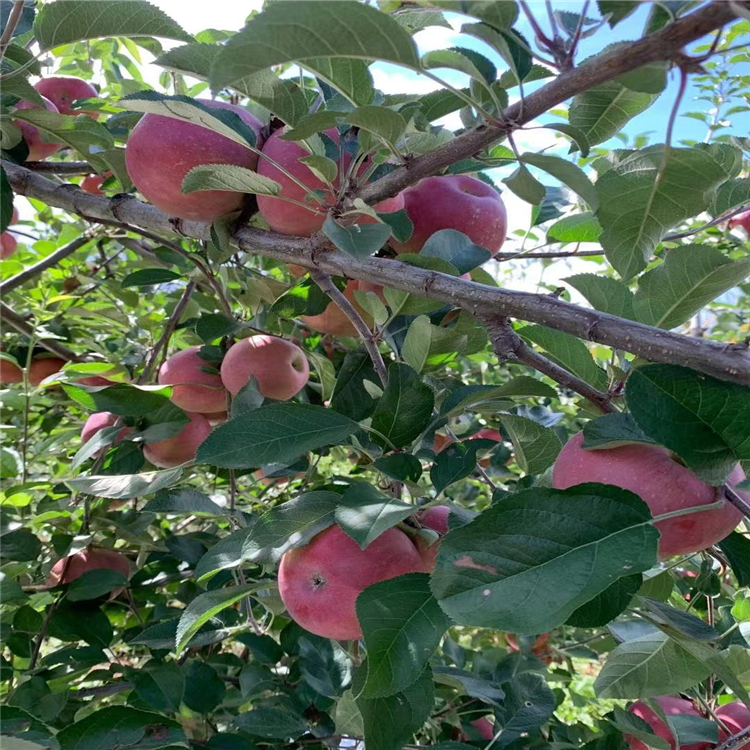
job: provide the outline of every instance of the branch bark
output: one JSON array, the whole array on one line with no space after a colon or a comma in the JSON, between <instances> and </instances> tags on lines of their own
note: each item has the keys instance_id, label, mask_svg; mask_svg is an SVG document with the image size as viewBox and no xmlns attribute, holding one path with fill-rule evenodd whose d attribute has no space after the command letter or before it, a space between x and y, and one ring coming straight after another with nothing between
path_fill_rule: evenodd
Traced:
<instances>
[{"instance_id":1,"label":"branch bark","mask_svg":"<svg viewBox=\"0 0 750 750\"><path fill-rule=\"evenodd\" d=\"M84 161L58 162L52 161L32 161L24 163L26 167L34 171L51 173L61 175L86 175L96 173L96 169L88 163Z\"/></svg>"},{"instance_id":2,"label":"branch bark","mask_svg":"<svg viewBox=\"0 0 750 750\"><path fill-rule=\"evenodd\" d=\"M321 237L304 238L287 236L248 227L240 227L233 232L233 240L242 251L300 265L306 268L387 286L463 308L478 317L509 317L540 324L572 335L631 353L651 362L680 364L718 378L750 385L750 351L742 344L727 344L692 338L575 305L551 296L491 287L436 272L405 265L397 260L369 257L361 260L337 250ZM14 192L36 198L50 205L79 215L91 221L134 225L152 232L173 233L202 240L210 240L210 225L177 219L130 196L107 197L91 195L72 185L60 185L15 164L2 161Z\"/></svg>"},{"instance_id":3,"label":"branch bark","mask_svg":"<svg viewBox=\"0 0 750 750\"><path fill-rule=\"evenodd\" d=\"M527 365L551 378L564 387L572 390L584 397L604 413L613 413L618 410L613 406L611 396L604 392L600 391L529 347L513 329L508 318L492 318L483 320L491 339L494 352L502 362L508 361Z\"/></svg>"},{"instance_id":4,"label":"branch bark","mask_svg":"<svg viewBox=\"0 0 750 750\"><path fill-rule=\"evenodd\" d=\"M0 301L0 320L25 336L30 337L34 336L34 330L24 319L5 304ZM67 361L80 362L85 361L71 350L53 339L39 339L37 343L52 353Z\"/></svg>"}]
</instances>

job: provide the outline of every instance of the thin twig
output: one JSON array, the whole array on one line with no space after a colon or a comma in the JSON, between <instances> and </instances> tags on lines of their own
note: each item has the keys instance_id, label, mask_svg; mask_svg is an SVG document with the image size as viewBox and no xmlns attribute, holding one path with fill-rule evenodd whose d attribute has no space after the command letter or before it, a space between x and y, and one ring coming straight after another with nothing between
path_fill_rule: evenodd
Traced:
<instances>
[{"instance_id":1,"label":"thin twig","mask_svg":"<svg viewBox=\"0 0 750 750\"><path fill-rule=\"evenodd\" d=\"M706 229L720 224L736 215L743 213L750 210L750 203L743 203L743 204L723 213L710 221L694 229L678 233L667 235L661 239L662 242L672 241L684 238L698 233Z\"/></svg>"},{"instance_id":2,"label":"thin twig","mask_svg":"<svg viewBox=\"0 0 750 750\"><path fill-rule=\"evenodd\" d=\"M16 330L18 332L30 338L34 335L34 328L27 323L24 319L4 303L0 302L0 320ZM84 361L80 356L57 341L53 339L42 339L38 339L38 344L52 353L67 361L78 362Z\"/></svg>"},{"instance_id":3,"label":"thin twig","mask_svg":"<svg viewBox=\"0 0 750 750\"><path fill-rule=\"evenodd\" d=\"M722 486L724 493L728 501L743 513L745 517L750 518L750 506L732 487L726 484Z\"/></svg>"},{"instance_id":4,"label":"thin twig","mask_svg":"<svg viewBox=\"0 0 750 750\"><path fill-rule=\"evenodd\" d=\"M6 25L0 37L0 60L4 55L6 49L10 43L16 29L21 18L24 4L24 0L15 0L14 4L10 11Z\"/></svg>"},{"instance_id":5,"label":"thin twig","mask_svg":"<svg viewBox=\"0 0 750 750\"><path fill-rule=\"evenodd\" d=\"M578 45L582 36L583 27L589 5L589 0L586 0L581 10L579 18L571 43L570 49L567 54L566 58L565 69L569 69L574 67L576 54Z\"/></svg>"},{"instance_id":6,"label":"thin twig","mask_svg":"<svg viewBox=\"0 0 750 750\"><path fill-rule=\"evenodd\" d=\"M388 378L385 364L372 332L359 313L341 291L337 288L328 274L317 270L310 270L310 276L320 288L344 313L356 329L373 363L374 368L383 386L387 386Z\"/></svg>"},{"instance_id":7,"label":"thin twig","mask_svg":"<svg viewBox=\"0 0 750 750\"><path fill-rule=\"evenodd\" d=\"M43 643L46 638L51 620L62 598L58 597L49 606L40 630L32 652L28 667L29 672L34 670L40 654Z\"/></svg>"},{"instance_id":8,"label":"thin twig","mask_svg":"<svg viewBox=\"0 0 750 750\"><path fill-rule=\"evenodd\" d=\"M86 175L96 173L96 169L88 163L83 161L60 162L48 161L26 161L25 166L34 171L50 173L62 175Z\"/></svg>"},{"instance_id":9,"label":"thin twig","mask_svg":"<svg viewBox=\"0 0 750 750\"><path fill-rule=\"evenodd\" d=\"M613 405L611 396L597 389L532 349L523 340L513 329L508 318L496 318L483 321L486 326L492 342L493 349L500 360L525 364L548 376L563 386L577 392L593 404L604 413L613 413L618 411Z\"/></svg>"}]
</instances>

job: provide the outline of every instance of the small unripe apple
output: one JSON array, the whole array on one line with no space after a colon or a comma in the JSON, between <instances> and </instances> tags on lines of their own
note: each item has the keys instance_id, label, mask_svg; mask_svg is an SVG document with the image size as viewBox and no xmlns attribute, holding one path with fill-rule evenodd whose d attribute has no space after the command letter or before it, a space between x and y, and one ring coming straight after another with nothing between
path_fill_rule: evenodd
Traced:
<instances>
[{"instance_id":1,"label":"small unripe apple","mask_svg":"<svg viewBox=\"0 0 750 750\"><path fill-rule=\"evenodd\" d=\"M255 335L237 342L230 348L221 365L221 379L225 387L232 395L236 395L248 382L251 377L256 378L258 391L266 398L285 401L296 395L305 385L309 378L309 365L304 352L296 345L284 339L266 335Z\"/></svg>"},{"instance_id":2,"label":"small unripe apple","mask_svg":"<svg viewBox=\"0 0 750 750\"><path fill-rule=\"evenodd\" d=\"M23 382L23 371L17 364L5 359L0 359L0 384L11 384Z\"/></svg>"},{"instance_id":3,"label":"small unripe apple","mask_svg":"<svg viewBox=\"0 0 750 750\"><path fill-rule=\"evenodd\" d=\"M42 136L37 128L29 123L18 120L16 123L20 129L29 149L27 161L41 161L55 153L63 146L59 143L49 143L42 140ZM17 110L30 109L43 109L38 103L23 100L15 105ZM49 111L58 112L57 108L49 99L42 97L45 108Z\"/></svg>"},{"instance_id":4,"label":"small unripe apple","mask_svg":"<svg viewBox=\"0 0 750 750\"><path fill-rule=\"evenodd\" d=\"M98 412L90 415L83 426L81 433L81 443L85 444L95 435L104 428L114 426L119 417L111 412ZM124 426L119 432L115 442L120 442L128 434L132 432L132 428Z\"/></svg>"},{"instance_id":5,"label":"small unripe apple","mask_svg":"<svg viewBox=\"0 0 750 750\"><path fill-rule=\"evenodd\" d=\"M744 704L739 701L733 701L719 707L716 712L716 716L726 725L728 732L720 728L720 742L723 743L731 736L735 735L744 729L750 726L750 711Z\"/></svg>"},{"instance_id":6,"label":"small unripe apple","mask_svg":"<svg viewBox=\"0 0 750 750\"><path fill-rule=\"evenodd\" d=\"M6 259L14 255L17 251L17 246L18 244L16 238L11 233L6 231L0 234L0 260Z\"/></svg>"},{"instance_id":7,"label":"small unripe apple","mask_svg":"<svg viewBox=\"0 0 750 750\"><path fill-rule=\"evenodd\" d=\"M76 115L85 114L95 119L99 118L99 113L95 111L74 110L70 107L76 100L98 98L99 94L92 84L82 79L72 76L55 75L43 78L35 84L34 88L43 96L50 100L57 108L61 114L74 116Z\"/></svg>"},{"instance_id":8,"label":"small unripe apple","mask_svg":"<svg viewBox=\"0 0 750 750\"><path fill-rule=\"evenodd\" d=\"M750 236L750 211L746 211L731 218L728 222L728 229L731 230L738 227L742 228L745 232L747 236Z\"/></svg>"},{"instance_id":9,"label":"small unripe apple","mask_svg":"<svg viewBox=\"0 0 750 750\"><path fill-rule=\"evenodd\" d=\"M129 578L131 570L129 561L123 554L113 550L97 549L85 549L66 558L62 558L55 563L48 576L46 583L50 587L62 584L69 584L91 570L110 569L121 573L124 577Z\"/></svg>"},{"instance_id":10,"label":"small unripe apple","mask_svg":"<svg viewBox=\"0 0 750 750\"><path fill-rule=\"evenodd\" d=\"M434 506L423 511L420 511L414 515L420 525L429 529L436 531L441 537L448 532L448 520L450 513L450 508L447 506ZM439 550L440 543L440 539L435 540L432 544L428 545L427 540L417 537L415 541L416 546L423 561L424 567L426 572L433 572L435 565L436 557Z\"/></svg>"},{"instance_id":11,"label":"small unripe apple","mask_svg":"<svg viewBox=\"0 0 750 750\"><path fill-rule=\"evenodd\" d=\"M165 440L144 445L143 454L150 463L160 468L173 468L195 458L198 448L205 440L211 432L211 426L204 415L196 413L188 413L189 421L178 435Z\"/></svg>"},{"instance_id":12,"label":"small unripe apple","mask_svg":"<svg viewBox=\"0 0 750 750\"><path fill-rule=\"evenodd\" d=\"M220 375L213 365L199 356L200 346L196 346L180 351L169 357L161 366L158 375L158 384L163 385L172 385L171 401L185 411L205 414L225 412L227 404L227 394Z\"/></svg>"},{"instance_id":13,"label":"small unripe apple","mask_svg":"<svg viewBox=\"0 0 750 750\"><path fill-rule=\"evenodd\" d=\"M713 503L717 498L719 490L705 483L671 456L664 447L641 444L631 444L604 450L586 450L582 448L583 432L572 437L563 448L554 465L552 479L553 486L558 489L565 489L581 483L592 482L614 485L635 493L648 505L653 516L696 506ZM723 506L715 510L701 511L657 522L656 527L660 532L659 553L661 558L700 551L722 540L736 527L743 517L741 512L725 500ZM744 479L744 473L738 465L729 476L728 483L733 486ZM737 491L746 501L750 501L750 492Z\"/></svg>"},{"instance_id":14,"label":"small unripe apple","mask_svg":"<svg viewBox=\"0 0 750 750\"><path fill-rule=\"evenodd\" d=\"M219 190L200 191L184 194L181 189L184 177L194 167L207 164L231 164L254 170L258 164L258 154L239 143L211 130L198 125L156 114L145 114L130 134L126 147L126 165L130 178L143 196L154 205L170 215L189 220L212 222L224 215L237 210L242 206L244 195L238 192ZM262 124L255 116L241 107L224 102L198 99L199 102L210 108L227 109L237 114L256 134L258 148L262 143L261 132Z\"/></svg>"},{"instance_id":15,"label":"small unripe apple","mask_svg":"<svg viewBox=\"0 0 750 750\"><path fill-rule=\"evenodd\" d=\"M419 253L430 236L439 230L453 229L467 235L472 242L485 248L493 255L497 254L505 241L507 230L507 215L505 206L497 190L477 178L467 175L447 175L423 178L420 182L404 191L405 209L414 227L411 237L403 243L391 238L390 245L399 253Z\"/></svg>"},{"instance_id":16,"label":"small unripe apple","mask_svg":"<svg viewBox=\"0 0 750 750\"><path fill-rule=\"evenodd\" d=\"M660 716L642 701L637 701L628 708L629 712L642 719L648 724L656 735L670 743L670 750L675 750L676 742L668 726ZM660 707L666 716L685 714L693 716L700 716L691 703L681 698L673 696L660 696L653 699ZM625 734L625 738L632 750L648 750L647 745L633 736ZM681 750L705 750L712 746L707 741L681 746Z\"/></svg>"},{"instance_id":17,"label":"small unripe apple","mask_svg":"<svg viewBox=\"0 0 750 750\"><path fill-rule=\"evenodd\" d=\"M348 640L362 637L362 631L356 615L355 604L357 596L367 587L378 582L409 573L423 572L423 563L415 546L406 534L395 528L388 529L363 550L337 524L313 537L308 545L288 551L282 556L278 577L280 594L290 616L306 630L326 638Z\"/></svg>"},{"instance_id":18,"label":"small unripe apple","mask_svg":"<svg viewBox=\"0 0 750 750\"><path fill-rule=\"evenodd\" d=\"M300 320L310 327L320 332L336 336L358 336L357 331L346 314L332 301L322 313L312 316L300 316ZM359 291L363 292L374 291L382 298L382 288L357 280L350 280L343 293L362 317L369 327L372 323L372 318L361 306L355 298L354 292Z\"/></svg>"},{"instance_id":19,"label":"small unripe apple","mask_svg":"<svg viewBox=\"0 0 750 750\"><path fill-rule=\"evenodd\" d=\"M58 373L67 362L59 357L40 357L34 359L30 365L28 373L28 381L33 386L37 386L45 379L53 374Z\"/></svg>"}]
</instances>

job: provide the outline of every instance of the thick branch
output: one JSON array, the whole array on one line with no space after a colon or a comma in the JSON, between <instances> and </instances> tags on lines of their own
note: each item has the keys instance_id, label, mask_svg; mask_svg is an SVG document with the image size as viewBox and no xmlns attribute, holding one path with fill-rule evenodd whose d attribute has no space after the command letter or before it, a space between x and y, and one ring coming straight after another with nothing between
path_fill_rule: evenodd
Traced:
<instances>
[{"instance_id":1,"label":"thick branch","mask_svg":"<svg viewBox=\"0 0 750 750\"><path fill-rule=\"evenodd\" d=\"M40 261L24 270L0 284L0 295L4 295L56 265L62 260L90 242L92 239L91 235L85 234L77 238L67 245L58 249Z\"/></svg>"},{"instance_id":2,"label":"thick branch","mask_svg":"<svg viewBox=\"0 0 750 750\"><path fill-rule=\"evenodd\" d=\"M513 329L509 321L505 318L484 319L484 321L491 339L494 352L502 362L507 361L525 364L553 379L561 385L582 395L604 413L612 413L617 411L611 403L611 397L606 393L600 391L532 349L523 340Z\"/></svg>"},{"instance_id":3,"label":"thick branch","mask_svg":"<svg viewBox=\"0 0 750 750\"><path fill-rule=\"evenodd\" d=\"M381 354L371 331L359 313L347 298L335 285L328 274L315 270L310 270L310 276L320 288L344 313L357 331L373 363L374 368L383 386L387 386L387 370Z\"/></svg>"},{"instance_id":4,"label":"thick branch","mask_svg":"<svg viewBox=\"0 0 750 750\"><path fill-rule=\"evenodd\" d=\"M729 737L726 741L718 746L716 750L734 750L743 746L750 742L750 725L733 736Z\"/></svg>"},{"instance_id":5,"label":"thick branch","mask_svg":"<svg viewBox=\"0 0 750 750\"><path fill-rule=\"evenodd\" d=\"M479 317L508 317L536 323L571 334L579 338L623 350L653 362L677 363L716 377L750 385L750 352L743 344L726 344L688 337L568 303L552 296L522 292L483 285L437 272L404 265L397 260L369 257L361 260L332 248L324 239L291 237L242 226L234 232L233 239L242 251L300 265L307 268L387 286L460 307ZM17 165L3 161L12 189L17 193L34 197L52 206L98 221L126 223L157 232L176 232L184 236L205 240L210 238L210 225L172 218L152 206L126 196L111 198L87 194L74 185L60 185Z\"/></svg>"},{"instance_id":6,"label":"thick branch","mask_svg":"<svg viewBox=\"0 0 750 750\"><path fill-rule=\"evenodd\" d=\"M735 20L737 14L729 3L713 2L677 20L657 32L598 57L560 75L546 85L505 109L500 119L503 124L475 129L457 137L439 149L414 159L408 164L363 187L357 194L370 205L395 195L423 177L434 174L457 162L475 155L506 135L510 130L523 126L576 94L654 61L668 60L686 45Z\"/></svg>"},{"instance_id":7,"label":"thick branch","mask_svg":"<svg viewBox=\"0 0 750 750\"><path fill-rule=\"evenodd\" d=\"M30 338L34 336L34 329L24 319L5 304L0 302L0 320L22 334ZM53 339L39 339L38 344L59 357L67 361L80 362L84 361L77 354Z\"/></svg>"}]
</instances>

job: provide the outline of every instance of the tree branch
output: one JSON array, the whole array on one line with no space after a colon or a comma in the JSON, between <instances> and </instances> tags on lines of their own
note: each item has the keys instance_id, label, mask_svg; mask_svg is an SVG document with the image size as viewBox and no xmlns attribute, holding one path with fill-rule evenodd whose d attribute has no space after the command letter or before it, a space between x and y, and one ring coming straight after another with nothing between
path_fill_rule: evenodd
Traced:
<instances>
[{"instance_id":1,"label":"tree branch","mask_svg":"<svg viewBox=\"0 0 750 750\"><path fill-rule=\"evenodd\" d=\"M16 29L21 18L24 4L24 0L15 0L11 9L4 29L0 38L0 59L4 56L6 48L10 43Z\"/></svg>"},{"instance_id":2,"label":"tree branch","mask_svg":"<svg viewBox=\"0 0 750 750\"><path fill-rule=\"evenodd\" d=\"M750 741L750 726L743 729L735 735L730 737L716 748L716 750L735 750L735 748L739 748L746 744L749 739Z\"/></svg>"},{"instance_id":3,"label":"tree branch","mask_svg":"<svg viewBox=\"0 0 750 750\"><path fill-rule=\"evenodd\" d=\"M482 321L486 326L491 339L494 352L502 362L508 361L527 365L551 378L564 387L572 390L584 397L604 413L613 413L618 411L612 404L610 395L597 389L532 349L523 340L513 329L508 319L502 318L487 318Z\"/></svg>"},{"instance_id":4,"label":"tree branch","mask_svg":"<svg viewBox=\"0 0 750 750\"><path fill-rule=\"evenodd\" d=\"M321 237L304 238L287 236L248 227L240 227L233 232L233 242L244 252L300 265L308 269L383 285L460 307L479 317L509 317L548 326L583 339L626 351L652 362L677 363L715 377L750 385L750 352L744 344L728 344L693 338L578 306L550 296L488 286L412 266L407 267L397 260L372 257L358 259L337 250ZM50 205L82 216L92 221L119 222L158 232L174 233L203 240L210 240L210 225L173 218L153 207L128 196L107 197L91 195L72 185L61 185L10 162L2 161L14 192L36 198Z\"/></svg>"},{"instance_id":5,"label":"tree branch","mask_svg":"<svg viewBox=\"0 0 750 750\"><path fill-rule=\"evenodd\" d=\"M356 309L340 290L336 287L329 275L318 270L310 270L310 276L320 288L345 314L357 331L373 363L374 368L383 386L387 385L388 380L386 367L372 332Z\"/></svg>"},{"instance_id":6,"label":"tree branch","mask_svg":"<svg viewBox=\"0 0 750 750\"><path fill-rule=\"evenodd\" d=\"M750 519L750 506L730 485L726 484L722 486L724 493L728 501L742 512L746 518Z\"/></svg>"},{"instance_id":7,"label":"tree branch","mask_svg":"<svg viewBox=\"0 0 750 750\"><path fill-rule=\"evenodd\" d=\"M0 320L14 329L18 332L30 338L34 336L34 329L24 319L5 304L0 301ZM38 344L59 357L67 361L78 362L84 361L81 357L54 339L39 339Z\"/></svg>"},{"instance_id":8,"label":"tree branch","mask_svg":"<svg viewBox=\"0 0 750 750\"><path fill-rule=\"evenodd\" d=\"M84 161L56 162L54 161L27 161L24 165L33 171L51 173L61 175L81 175L96 174L96 169L88 163Z\"/></svg>"},{"instance_id":9,"label":"tree branch","mask_svg":"<svg viewBox=\"0 0 750 750\"><path fill-rule=\"evenodd\" d=\"M90 242L94 238L88 233L77 238L67 245L58 249L45 258L33 265L28 267L19 273L4 282L0 283L0 295L4 295L56 265L62 260Z\"/></svg>"}]
</instances>

